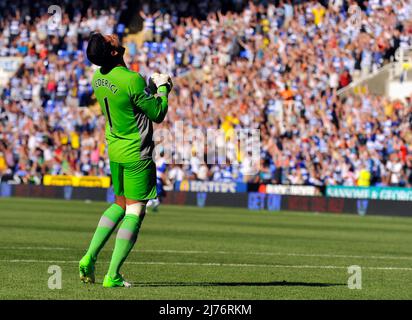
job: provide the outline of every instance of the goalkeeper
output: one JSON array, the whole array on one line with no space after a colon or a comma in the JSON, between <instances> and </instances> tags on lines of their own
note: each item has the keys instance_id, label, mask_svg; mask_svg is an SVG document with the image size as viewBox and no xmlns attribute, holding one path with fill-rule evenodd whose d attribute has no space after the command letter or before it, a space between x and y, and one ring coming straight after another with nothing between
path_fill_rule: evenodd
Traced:
<instances>
[{"instance_id":1,"label":"goalkeeper","mask_svg":"<svg viewBox=\"0 0 412 320\"><path fill-rule=\"evenodd\" d=\"M128 287L132 285L125 281L119 271L122 265L135 243L145 215L147 201L156 198L156 168L151 156L154 148L152 122L159 123L163 121L168 110L168 95L173 87L170 77L164 74L155 74L151 76L149 88L146 88L146 83L140 74L128 70L123 59L125 49L119 43L117 36L113 35L104 36L99 33L93 33L90 37L87 49L87 57L92 63L102 67L95 72L92 81L92 87L106 119L105 135L107 142L115 201L102 215L87 252L79 263L80 279L86 283L95 283L94 268L99 253L116 227L120 224L109 268L103 282L103 287Z\"/></svg>"}]
</instances>

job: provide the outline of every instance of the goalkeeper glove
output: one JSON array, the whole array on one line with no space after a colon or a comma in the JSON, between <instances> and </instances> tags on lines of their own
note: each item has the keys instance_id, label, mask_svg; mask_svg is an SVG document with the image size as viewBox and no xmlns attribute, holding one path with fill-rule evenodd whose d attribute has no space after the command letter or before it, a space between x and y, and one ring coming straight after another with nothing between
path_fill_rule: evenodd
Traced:
<instances>
[{"instance_id":1,"label":"goalkeeper glove","mask_svg":"<svg viewBox=\"0 0 412 320\"><path fill-rule=\"evenodd\" d=\"M173 87L173 83L169 75L165 74L154 73L150 78L149 81L149 86L150 90L153 94L155 92L157 93L164 92L163 90L159 90L161 86L165 86L167 89L167 94L169 94Z\"/></svg>"}]
</instances>

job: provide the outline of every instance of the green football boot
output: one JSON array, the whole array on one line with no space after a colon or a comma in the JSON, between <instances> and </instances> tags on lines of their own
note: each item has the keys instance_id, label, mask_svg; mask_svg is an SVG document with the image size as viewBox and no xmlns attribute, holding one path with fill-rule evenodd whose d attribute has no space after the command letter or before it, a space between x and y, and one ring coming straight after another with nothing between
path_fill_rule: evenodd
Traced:
<instances>
[{"instance_id":1,"label":"green football boot","mask_svg":"<svg viewBox=\"0 0 412 320\"><path fill-rule=\"evenodd\" d=\"M132 287L132 284L124 280L125 279L121 276L123 275L119 275L114 278L113 278L108 275L106 275L103 282L103 287L107 288L120 287L124 287L128 288Z\"/></svg>"},{"instance_id":2,"label":"green football boot","mask_svg":"<svg viewBox=\"0 0 412 320\"><path fill-rule=\"evenodd\" d=\"M80 280L84 283L94 283L95 281L95 262L91 256L86 254L80 261L79 264L79 268Z\"/></svg>"}]
</instances>

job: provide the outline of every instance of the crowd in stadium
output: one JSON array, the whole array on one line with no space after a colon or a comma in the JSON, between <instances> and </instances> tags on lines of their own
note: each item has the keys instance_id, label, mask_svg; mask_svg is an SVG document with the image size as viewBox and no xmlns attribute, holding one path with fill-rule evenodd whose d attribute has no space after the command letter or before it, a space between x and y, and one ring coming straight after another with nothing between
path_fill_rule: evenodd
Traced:
<instances>
[{"instance_id":1,"label":"crowd in stadium","mask_svg":"<svg viewBox=\"0 0 412 320\"><path fill-rule=\"evenodd\" d=\"M185 6L186 1L172 2L158 0L145 3L138 14L143 20L144 46L140 47L133 41L125 40L126 62L131 69L147 76L156 71L171 73L174 79L174 91L171 96L169 112L164 123L155 127L175 132L177 123L183 122L185 135L190 135L194 130L221 129L229 140L221 143L230 150L236 150L229 137L239 128L261 129L261 161L252 164L247 154L228 156L230 164L206 164L195 154L201 140L173 149L188 161L182 164L169 164L168 177L171 181L185 178L206 180L318 185L375 185L412 186L412 100L394 101L364 91L343 99L337 92L356 78L377 69L393 59L397 48L412 46L411 1L372 0L359 2L361 11L351 12L348 1L300 1L276 1L276 5L239 1L197 1L197 7ZM116 33L123 39L126 27L118 22L119 12L114 6L125 5L123 0L113 5L84 11L73 9L70 15L65 13L58 28L48 23L50 15L36 7L36 14L29 20L22 7L0 13L0 56L21 56L25 65L1 92L0 107L0 175L2 180L29 183L40 183L44 174L91 175L110 175L105 149L103 117L96 117L89 105L94 103L90 81L94 69L85 57L84 50L90 31L98 29L105 34ZM235 11L219 10L229 2Z\"/></svg>"}]
</instances>

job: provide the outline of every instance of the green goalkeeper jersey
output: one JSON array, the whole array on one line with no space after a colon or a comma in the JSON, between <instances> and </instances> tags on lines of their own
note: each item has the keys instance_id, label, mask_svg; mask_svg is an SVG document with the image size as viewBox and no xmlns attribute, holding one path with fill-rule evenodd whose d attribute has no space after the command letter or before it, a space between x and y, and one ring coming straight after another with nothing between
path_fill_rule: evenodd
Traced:
<instances>
[{"instance_id":1,"label":"green goalkeeper jersey","mask_svg":"<svg viewBox=\"0 0 412 320\"><path fill-rule=\"evenodd\" d=\"M127 163L142 160L151 159L154 146L153 137L153 128L152 121L159 123L163 121L168 109L168 101L167 96L156 97L148 92L146 88L146 82L140 74L133 72L122 66L117 66L108 73L103 75L99 68L93 76L92 85L95 95L106 118L106 128L105 133L108 146L108 152L110 161L121 163Z\"/></svg>"}]
</instances>

